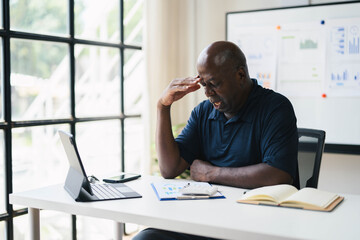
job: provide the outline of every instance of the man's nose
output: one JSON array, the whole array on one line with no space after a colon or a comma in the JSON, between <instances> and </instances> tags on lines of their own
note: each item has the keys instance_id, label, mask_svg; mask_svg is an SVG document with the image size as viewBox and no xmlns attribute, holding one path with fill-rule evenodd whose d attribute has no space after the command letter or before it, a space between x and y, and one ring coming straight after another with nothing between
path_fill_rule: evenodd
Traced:
<instances>
[{"instance_id":1,"label":"man's nose","mask_svg":"<svg viewBox=\"0 0 360 240\"><path fill-rule=\"evenodd\" d=\"M205 88L205 94L207 97L210 96L214 95L216 93L214 91L210 86L206 85Z\"/></svg>"}]
</instances>

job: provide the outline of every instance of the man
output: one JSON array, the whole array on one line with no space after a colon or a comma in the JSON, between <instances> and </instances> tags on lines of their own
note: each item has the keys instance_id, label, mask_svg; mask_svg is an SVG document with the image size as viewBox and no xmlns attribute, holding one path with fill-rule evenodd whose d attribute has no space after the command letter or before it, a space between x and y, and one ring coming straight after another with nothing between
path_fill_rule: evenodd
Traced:
<instances>
[{"instance_id":1,"label":"man","mask_svg":"<svg viewBox=\"0 0 360 240\"><path fill-rule=\"evenodd\" d=\"M174 178L189 168L192 180L209 182L244 188L253 188L284 183L298 185L297 158L297 147L298 141L296 119L292 105L285 97L271 90L265 89L258 85L256 80L249 77L245 56L239 48L231 42L219 41L211 44L200 53L197 63L198 76L173 80L164 92L158 102L157 109L158 118L156 136L156 147L158 155L160 171L164 178ZM208 100L204 101L194 108L186 126L178 137L174 139L171 128L170 109L172 104L188 94L197 90L203 86ZM152 229L147 229L138 235L138 239L207 239L200 237Z\"/></svg>"}]
</instances>

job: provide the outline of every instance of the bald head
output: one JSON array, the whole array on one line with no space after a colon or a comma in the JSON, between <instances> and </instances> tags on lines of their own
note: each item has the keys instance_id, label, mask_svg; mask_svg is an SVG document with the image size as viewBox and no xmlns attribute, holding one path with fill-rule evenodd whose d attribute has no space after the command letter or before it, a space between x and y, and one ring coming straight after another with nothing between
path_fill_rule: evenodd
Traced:
<instances>
[{"instance_id":1,"label":"bald head","mask_svg":"<svg viewBox=\"0 0 360 240\"><path fill-rule=\"evenodd\" d=\"M225 41L218 41L211 44L203 50L200 54L198 58L197 65L204 67L232 67L235 71L240 67L244 67L247 73L247 68L246 59L243 53L238 46L231 42Z\"/></svg>"},{"instance_id":2,"label":"bald head","mask_svg":"<svg viewBox=\"0 0 360 240\"><path fill-rule=\"evenodd\" d=\"M247 68L246 59L242 51L233 43L225 41L219 41L213 43L204 49L199 55L197 63L198 76L200 77L200 84L204 87L205 93L211 103L213 103L215 109L224 113L225 117L229 119L237 114L239 110L246 101L252 89L253 83L249 76Z\"/></svg>"}]
</instances>

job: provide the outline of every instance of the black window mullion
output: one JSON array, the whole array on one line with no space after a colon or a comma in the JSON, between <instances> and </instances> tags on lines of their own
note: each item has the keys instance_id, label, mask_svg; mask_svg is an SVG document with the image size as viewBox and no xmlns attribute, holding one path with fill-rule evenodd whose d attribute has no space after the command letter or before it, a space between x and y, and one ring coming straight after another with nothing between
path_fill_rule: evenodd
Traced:
<instances>
[{"instance_id":1,"label":"black window mullion","mask_svg":"<svg viewBox=\"0 0 360 240\"><path fill-rule=\"evenodd\" d=\"M6 199L6 209L9 216L8 220L6 222L6 235L8 240L13 240L14 236L13 213L13 208L9 200L9 196L13 191L12 159L12 140L11 127L10 125L12 120L11 113L11 94L10 75L11 71L10 60L10 37L9 33L10 29L10 18L9 1L3 1L3 25L5 31L5 35L3 38L3 58L4 62L3 69L3 92L4 114L4 120L7 125L4 130L4 141L5 159L5 163Z\"/></svg>"},{"instance_id":2,"label":"black window mullion","mask_svg":"<svg viewBox=\"0 0 360 240\"><path fill-rule=\"evenodd\" d=\"M71 121L71 132L75 137L75 123L76 119L75 106L75 37L74 16L74 0L69 0L69 27L70 41L69 45L70 69L70 93Z\"/></svg>"},{"instance_id":3,"label":"black window mullion","mask_svg":"<svg viewBox=\"0 0 360 240\"><path fill-rule=\"evenodd\" d=\"M119 18L120 25L119 23L120 31L120 45L121 43L120 52L120 99L121 115L124 117L121 120L120 132L121 144L120 148L121 150L121 171L125 172L125 134L124 132L125 126L124 99L124 49L124 27L123 23L124 15L124 1L120 0L120 20Z\"/></svg>"},{"instance_id":4,"label":"black window mullion","mask_svg":"<svg viewBox=\"0 0 360 240\"><path fill-rule=\"evenodd\" d=\"M124 131L125 127L125 123L124 104L124 82L123 69L123 65L122 63L124 59L123 54L124 50L122 49L120 49L120 60L121 64L120 69L120 88L121 94L120 92L121 104L121 115L124 116L120 118L121 122L120 131L121 137L120 135L121 141L121 165L121 171L125 172L125 135Z\"/></svg>"},{"instance_id":5,"label":"black window mullion","mask_svg":"<svg viewBox=\"0 0 360 240\"><path fill-rule=\"evenodd\" d=\"M75 40L74 7L74 0L69 0L69 31L70 39L69 48L70 80L70 99L71 117L70 130L71 132L74 136L75 138L76 130L75 123L76 119L75 106L75 43L74 38ZM71 215L71 232L72 240L76 240L77 238L77 229L76 225L77 221L76 215Z\"/></svg>"},{"instance_id":6,"label":"black window mullion","mask_svg":"<svg viewBox=\"0 0 360 240\"><path fill-rule=\"evenodd\" d=\"M124 0L120 0L120 20L119 18L120 24L119 23L120 31L120 43L124 45L124 29L123 25L124 15Z\"/></svg>"}]
</instances>

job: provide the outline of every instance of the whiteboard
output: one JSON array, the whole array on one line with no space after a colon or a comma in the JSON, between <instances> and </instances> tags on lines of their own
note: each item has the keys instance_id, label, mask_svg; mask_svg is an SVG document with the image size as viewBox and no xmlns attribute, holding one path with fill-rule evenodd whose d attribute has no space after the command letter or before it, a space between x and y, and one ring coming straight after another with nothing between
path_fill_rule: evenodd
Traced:
<instances>
[{"instance_id":1,"label":"whiteboard","mask_svg":"<svg viewBox=\"0 0 360 240\"><path fill-rule=\"evenodd\" d=\"M274 90L286 96L293 103L298 122L298 127L307 128L321 129L326 131L326 145L338 146L359 151L360 145L360 3L347 3L320 5L238 12L230 12L226 14L226 39L235 43L242 49L247 59L250 77L257 79L260 85Z\"/></svg>"}]
</instances>

